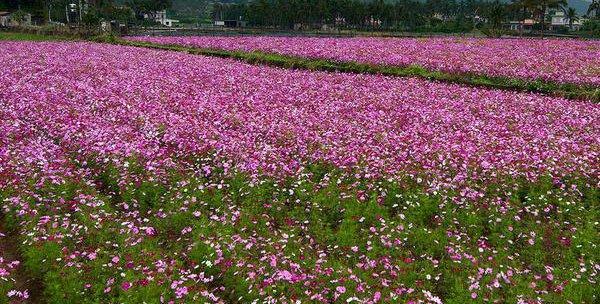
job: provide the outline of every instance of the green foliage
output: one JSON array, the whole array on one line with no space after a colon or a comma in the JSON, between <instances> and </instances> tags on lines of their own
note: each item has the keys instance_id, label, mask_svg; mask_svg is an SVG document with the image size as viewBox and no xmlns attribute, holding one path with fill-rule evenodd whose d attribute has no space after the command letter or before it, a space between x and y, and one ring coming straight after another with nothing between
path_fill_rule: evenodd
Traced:
<instances>
[{"instance_id":1,"label":"green foliage","mask_svg":"<svg viewBox=\"0 0 600 304\"><path fill-rule=\"evenodd\" d=\"M11 303L9 298L8 298L7 294L9 291L14 289L14 283L9 280L0 280L0 304L9 304Z\"/></svg>"},{"instance_id":2,"label":"green foliage","mask_svg":"<svg viewBox=\"0 0 600 304\"><path fill-rule=\"evenodd\" d=\"M26 12L22 10L17 10L16 12L12 13L10 17L11 19L12 20L20 24L25 21L26 21L27 12Z\"/></svg>"},{"instance_id":3,"label":"green foliage","mask_svg":"<svg viewBox=\"0 0 600 304\"><path fill-rule=\"evenodd\" d=\"M55 260L62 256L61 252L61 248L60 244L53 242L46 242L38 246L30 246L26 248L24 252L25 266L35 277L42 278L46 275L45 274L53 270L53 264L57 261Z\"/></svg>"},{"instance_id":4,"label":"green foliage","mask_svg":"<svg viewBox=\"0 0 600 304\"><path fill-rule=\"evenodd\" d=\"M148 14L151 15L158 11L164 10L171 7L172 3L171 0L127 0L126 2L129 7L135 12L135 16L139 19L142 19L144 14Z\"/></svg>"},{"instance_id":5,"label":"green foliage","mask_svg":"<svg viewBox=\"0 0 600 304\"><path fill-rule=\"evenodd\" d=\"M47 272L44 278L44 295L45 301L49 304L53 304L66 303L73 304L85 302L88 303L100 303L100 298L91 299L84 296L80 293L81 285L78 274L68 269L63 270L55 270Z\"/></svg>"},{"instance_id":6,"label":"green foliage","mask_svg":"<svg viewBox=\"0 0 600 304\"><path fill-rule=\"evenodd\" d=\"M457 20L445 21L437 20L437 19L429 22L428 24L416 27L412 31L419 33L463 33L472 31L475 28L473 23L458 19Z\"/></svg>"},{"instance_id":7,"label":"green foliage","mask_svg":"<svg viewBox=\"0 0 600 304\"><path fill-rule=\"evenodd\" d=\"M131 8L126 6L121 6L109 5L104 7L98 8L99 14L100 17L106 20L111 21L113 20L118 21L125 23L133 22L135 16L134 12Z\"/></svg>"},{"instance_id":8,"label":"green foliage","mask_svg":"<svg viewBox=\"0 0 600 304\"><path fill-rule=\"evenodd\" d=\"M224 4L218 3L213 6L212 18L231 20L247 20L251 25L265 27L298 28L318 28L325 23L338 28L372 30L381 30L388 29L427 32L445 32L445 33L470 31L478 22L473 17L488 7L489 3L485 1L472 1L459 3L454 1L440 0L417 1L411 0L387 1L380 0L372 1L350 0L327 0L305 1L301 0L283 1L255 0L246 2ZM507 7L506 3L497 5Z\"/></svg>"},{"instance_id":9,"label":"green foliage","mask_svg":"<svg viewBox=\"0 0 600 304\"><path fill-rule=\"evenodd\" d=\"M582 31L586 32L588 36L599 38L600 38L600 18L595 18L585 21L583 24L581 30Z\"/></svg>"},{"instance_id":10,"label":"green foliage","mask_svg":"<svg viewBox=\"0 0 600 304\"><path fill-rule=\"evenodd\" d=\"M173 293L169 287L151 282L147 285L136 284L127 292L121 290L119 280L134 282L141 278L135 272L119 268L122 273L108 294L104 290L107 280L116 276L106 265L114 254L141 265L148 255L178 257L177 263L196 266L206 275L215 277L214 286L227 286L228 293L219 295L229 302L250 302L260 296L246 279L242 269L233 264L228 267L215 264L218 256L214 240L221 240L221 249L228 245L232 237L254 237L277 238L283 234L289 235L306 234L316 241L311 247L300 247L301 243L289 242L282 251L290 258L301 252L306 255L303 266L314 263L311 250L327 248L330 257L323 266L340 273L362 260L351 252L356 250L371 260L388 257L397 259L403 270L395 283L430 290L449 303L470 302L469 278L476 275L479 268L496 267L498 262L507 267L526 267L536 273L544 273L547 265L553 265L557 282L572 276L568 269L579 269L580 259L596 260L600 258L594 246L598 243L597 222L600 211L597 188L586 186L584 181L572 181L582 191L580 196L566 197L550 178L544 178L535 183L519 180L505 182L517 185L513 194L499 193L491 186L489 195L502 197L511 207L501 215L497 208L472 202L467 207L449 203L439 195L433 195L408 182L357 180L326 165L314 164L308 166L306 179L252 181L245 175L216 173L211 178L183 176L176 173L163 182L131 183L119 189L115 186L99 187L99 198L106 190L122 199L118 201L104 197L113 204L127 203L146 214L160 210L166 217L150 217L147 224L157 229L158 236L146 238L135 246L122 246L126 241L115 233L113 223L105 223L101 230L86 229L86 248L102 248L94 261L85 260L84 268L62 267L58 261L64 257L63 250L73 244L68 239L60 243L47 240L22 247L25 268L44 282L44 298L49 303L105 303L107 299L120 303L152 303L161 295ZM583 280L566 286L562 294L543 295L548 302L561 302L567 299L579 303L593 303L595 288ZM489 291L487 296L511 301L523 296L537 296L528 286L531 275L514 279L509 288ZM48 185L37 190L40 197L62 197L68 201L83 192L93 191L78 183L67 183L60 185ZM233 244L221 253L224 260L235 258L257 262L263 256L260 251ZM90 164L103 185L118 185L119 176L112 164ZM464 259L459 263L451 261L447 249L458 245L469 253L482 253L475 265ZM278 283L265 290L267 294L301 294L301 285ZM370 270L356 269L354 274L367 284L377 284ZM225 210L239 210L239 221L215 221L209 214L223 214L228 219L232 216ZM71 219L79 225L93 227L96 223L84 214L75 214ZM485 260L486 253L478 250L482 239L496 251L493 260ZM577 230L557 229L556 223L568 223ZM386 245L378 238L383 236L395 241L393 245ZM572 244L566 247L562 242L562 236L570 236ZM300 231L296 225L287 225L291 222L306 224L307 229ZM481 284L491 284L493 276L481 278ZM549 206L556 206L561 212L543 211ZM199 187L219 182L223 187ZM188 236L181 237L181 231L189 226ZM81 282L93 282L89 288L84 289ZM137 165L133 162L129 168L138 173ZM436 280L424 279L429 274L436 275ZM462 237L448 236L449 231ZM351 289L354 283L349 282L345 286ZM102 247L109 242L117 246ZM56 232L65 231L56 226Z\"/></svg>"},{"instance_id":11,"label":"green foliage","mask_svg":"<svg viewBox=\"0 0 600 304\"><path fill-rule=\"evenodd\" d=\"M94 10L90 10L90 11L83 15L82 19L82 23L86 26L93 27L93 26L97 26L100 24L101 20L101 19L98 13Z\"/></svg>"},{"instance_id":12,"label":"green foliage","mask_svg":"<svg viewBox=\"0 0 600 304\"><path fill-rule=\"evenodd\" d=\"M0 41L4 40L19 41L46 41L65 40L66 38L58 36L53 36L40 34L28 33L24 33L6 32L0 31Z\"/></svg>"}]
</instances>

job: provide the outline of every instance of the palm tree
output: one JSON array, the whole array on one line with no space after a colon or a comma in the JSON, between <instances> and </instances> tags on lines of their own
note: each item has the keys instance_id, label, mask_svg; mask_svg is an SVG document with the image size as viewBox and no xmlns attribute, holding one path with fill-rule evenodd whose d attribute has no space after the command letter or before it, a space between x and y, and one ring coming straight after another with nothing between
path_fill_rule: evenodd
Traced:
<instances>
[{"instance_id":1,"label":"palm tree","mask_svg":"<svg viewBox=\"0 0 600 304\"><path fill-rule=\"evenodd\" d=\"M541 21L541 34L542 38L544 36L545 24L546 14L548 9L558 9L567 6L567 4L566 0L539 0L535 2L537 2L537 6L538 8Z\"/></svg>"},{"instance_id":2,"label":"palm tree","mask_svg":"<svg viewBox=\"0 0 600 304\"><path fill-rule=\"evenodd\" d=\"M512 0L511 8L512 8L516 11L520 18L521 22L521 26L519 29L519 35L522 36L525 17L526 11L524 4L524 0Z\"/></svg>"},{"instance_id":3,"label":"palm tree","mask_svg":"<svg viewBox=\"0 0 600 304\"><path fill-rule=\"evenodd\" d=\"M565 15L564 15L563 19L569 22L569 30L573 31L573 24L574 22L579 20L579 17L578 17L575 9L573 8L569 7L565 10L563 10Z\"/></svg>"},{"instance_id":4,"label":"palm tree","mask_svg":"<svg viewBox=\"0 0 600 304\"><path fill-rule=\"evenodd\" d=\"M512 5L515 9L520 15L521 25L519 29L519 35L522 36L525 24L525 20L527 17L529 12L533 11L537 4L536 4L535 0L512 0Z\"/></svg>"},{"instance_id":5,"label":"palm tree","mask_svg":"<svg viewBox=\"0 0 600 304\"><path fill-rule=\"evenodd\" d=\"M507 14L505 5L496 0L495 2L491 3L485 13L488 20L489 24L493 30L498 30L502 25L506 18Z\"/></svg>"},{"instance_id":6,"label":"palm tree","mask_svg":"<svg viewBox=\"0 0 600 304\"><path fill-rule=\"evenodd\" d=\"M598 18L600 17L600 0L593 0L591 4L589 6L587 11L587 15L590 15L591 12L594 12L595 17Z\"/></svg>"}]
</instances>

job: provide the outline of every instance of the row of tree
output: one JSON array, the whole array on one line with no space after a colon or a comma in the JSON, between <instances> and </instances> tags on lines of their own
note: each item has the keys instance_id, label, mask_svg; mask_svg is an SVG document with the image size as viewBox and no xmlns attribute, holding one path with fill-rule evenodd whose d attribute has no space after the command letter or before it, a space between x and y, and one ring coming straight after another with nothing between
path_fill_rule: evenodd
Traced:
<instances>
[{"instance_id":1,"label":"row of tree","mask_svg":"<svg viewBox=\"0 0 600 304\"><path fill-rule=\"evenodd\" d=\"M571 23L577 20L575 9L569 8L565 0L515 0L511 3L485 0L402 0L394 1L374 0L370 1L358 0L252 0L247 2L218 4L214 6L213 15L215 19L245 20L253 26L291 28L296 27L312 27L326 25L333 25L337 27L363 29L372 28L395 29L414 31L422 30L431 31L466 31L476 27L496 29L501 27L506 20L523 20L531 18L537 20L541 31L544 31L549 9L562 9ZM599 6L600 0L594 0L590 9Z\"/></svg>"},{"instance_id":2,"label":"row of tree","mask_svg":"<svg viewBox=\"0 0 600 304\"><path fill-rule=\"evenodd\" d=\"M520 20L524 23L525 19L529 18L533 18L539 21L541 28L541 32L543 36L545 28L546 19L546 15L549 9L559 9L567 7L567 3L566 0L513 0L512 6L518 13ZM570 22L571 24L575 19L575 11L572 9L567 11L567 13L572 14ZM524 26L520 26L521 32Z\"/></svg>"},{"instance_id":3,"label":"row of tree","mask_svg":"<svg viewBox=\"0 0 600 304\"><path fill-rule=\"evenodd\" d=\"M578 19L575 10L567 7L566 0L513 0L509 3L486 0L304 0L222 0L212 3L208 0L188 0L202 2L201 8L210 8L212 18L216 20L245 20L250 26L289 28L311 28L323 26L333 26L337 28L372 29L383 29L415 31L462 32L469 31L476 27L484 29L499 29L506 20L521 20L523 24L526 19L535 19L542 34L545 29L550 9L565 11L565 18L571 24ZM40 20L64 22L68 20L68 6L75 4L86 9L79 10L78 21L86 23L97 23L100 19L128 22L144 20L144 16L151 16L157 11L172 7L172 1L184 0L1 0L0 8L25 9ZM588 11L588 15L600 17L600 0L593 0ZM185 7L189 2L181 3Z\"/></svg>"},{"instance_id":4,"label":"row of tree","mask_svg":"<svg viewBox=\"0 0 600 304\"><path fill-rule=\"evenodd\" d=\"M568 7L568 4L566 0L512 0L511 8L518 12L519 21L520 19L523 23L526 18L532 18L537 21L541 27L541 34L543 35L546 27L547 15L550 10L562 10L564 13L564 18L569 24L569 28L572 28L574 22L580 20L580 18L574 8ZM586 15L593 18L592 23L599 22L597 20L600 16L600 0L593 0L589 6ZM523 26L520 27L522 32Z\"/></svg>"},{"instance_id":5,"label":"row of tree","mask_svg":"<svg viewBox=\"0 0 600 304\"><path fill-rule=\"evenodd\" d=\"M392 28L415 29L428 26L433 27L444 24L450 30L454 29L459 30L470 27L482 21L495 4L482 0L428 0L424 2L413 0L402 0L391 2L380 0L367 1L355 0L255 0L245 3L216 5L213 12L214 18L239 19L245 19L253 26L262 26L291 28L295 26L307 27L326 24L350 28Z\"/></svg>"},{"instance_id":6,"label":"row of tree","mask_svg":"<svg viewBox=\"0 0 600 304\"><path fill-rule=\"evenodd\" d=\"M23 10L32 14L34 18L40 22L73 22L96 23L101 19L108 20L114 20L126 22L132 22L136 20L143 20L145 15L151 15L158 11L166 9L172 6L171 0L63 0L2 0L0 3L0 9L15 10ZM69 18L70 14L76 18Z\"/></svg>"}]
</instances>

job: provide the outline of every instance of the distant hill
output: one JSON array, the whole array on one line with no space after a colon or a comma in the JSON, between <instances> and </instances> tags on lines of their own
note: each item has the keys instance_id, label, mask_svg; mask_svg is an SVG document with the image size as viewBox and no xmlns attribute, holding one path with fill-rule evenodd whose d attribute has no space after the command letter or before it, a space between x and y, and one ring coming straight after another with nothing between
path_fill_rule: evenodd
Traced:
<instances>
[{"instance_id":1,"label":"distant hill","mask_svg":"<svg viewBox=\"0 0 600 304\"><path fill-rule=\"evenodd\" d=\"M575 9L578 15L582 16L582 15L586 14L589 6L591 4L591 0L567 0L568 6ZM512 2L509 0L499 0L502 2L507 3Z\"/></svg>"},{"instance_id":2,"label":"distant hill","mask_svg":"<svg viewBox=\"0 0 600 304\"><path fill-rule=\"evenodd\" d=\"M586 13L591 2L592 1L580 0L568 0L568 5L576 10L579 15L583 15L586 14Z\"/></svg>"},{"instance_id":3,"label":"distant hill","mask_svg":"<svg viewBox=\"0 0 600 304\"><path fill-rule=\"evenodd\" d=\"M567 0L568 6L574 8L580 16L581 16L587 13L588 8L591 3L591 0ZM502 2L507 3L512 2L509 0L499 0Z\"/></svg>"}]
</instances>

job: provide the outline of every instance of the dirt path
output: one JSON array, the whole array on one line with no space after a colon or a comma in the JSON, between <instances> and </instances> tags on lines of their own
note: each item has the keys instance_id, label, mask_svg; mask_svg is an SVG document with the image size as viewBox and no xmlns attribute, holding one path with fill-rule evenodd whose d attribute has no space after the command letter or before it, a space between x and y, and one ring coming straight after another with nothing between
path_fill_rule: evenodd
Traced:
<instances>
[{"instance_id":1,"label":"dirt path","mask_svg":"<svg viewBox=\"0 0 600 304\"><path fill-rule=\"evenodd\" d=\"M12 303L32 303L30 304L44 303L43 298L43 285L39 279L33 278L26 270L22 264L12 273L11 277L15 279L14 285L14 289L18 291L23 291L27 290L29 294L29 298L26 300L11 302ZM0 255L7 261L13 261L17 260L23 264L23 260L19 251L18 236L15 231L7 230L4 224L4 216L0 213Z\"/></svg>"}]
</instances>

